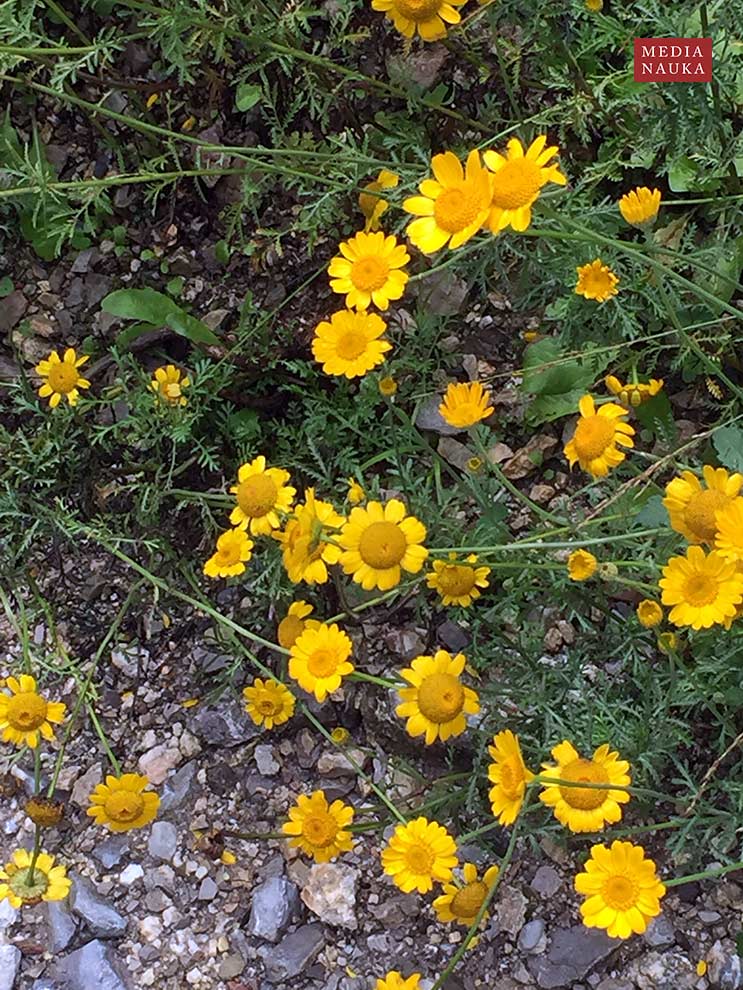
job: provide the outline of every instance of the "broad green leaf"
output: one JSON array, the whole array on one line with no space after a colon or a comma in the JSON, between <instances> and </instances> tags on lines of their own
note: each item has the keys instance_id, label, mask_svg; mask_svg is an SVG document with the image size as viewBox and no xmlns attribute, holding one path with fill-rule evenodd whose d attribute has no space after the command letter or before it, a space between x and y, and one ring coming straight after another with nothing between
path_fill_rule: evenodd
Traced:
<instances>
[{"instance_id":1,"label":"broad green leaf","mask_svg":"<svg viewBox=\"0 0 743 990\"><path fill-rule=\"evenodd\" d=\"M4 298L12 293L14 289L13 281L7 276L3 276L0 280L0 298Z\"/></svg>"},{"instance_id":2,"label":"broad green leaf","mask_svg":"<svg viewBox=\"0 0 743 990\"><path fill-rule=\"evenodd\" d=\"M651 528L660 527L668 524L668 514L666 509L662 503L662 495L656 494L648 498L640 511L634 518L634 525L640 528Z\"/></svg>"},{"instance_id":3,"label":"broad green leaf","mask_svg":"<svg viewBox=\"0 0 743 990\"><path fill-rule=\"evenodd\" d=\"M129 347L133 341L144 333L156 329L151 323L145 322L140 322L131 325L117 335L115 340L116 346L123 349Z\"/></svg>"},{"instance_id":4,"label":"broad green leaf","mask_svg":"<svg viewBox=\"0 0 743 990\"><path fill-rule=\"evenodd\" d=\"M216 346L221 346L221 342L205 323L179 309L177 311L168 315L165 321L166 325L179 334L185 337L194 343Z\"/></svg>"},{"instance_id":5,"label":"broad green leaf","mask_svg":"<svg viewBox=\"0 0 743 990\"><path fill-rule=\"evenodd\" d=\"M262 91L260 86L247 83L242 83L237 87L236 98L236 106L237 110L243 112L249 110L261 100L262 96Z\"/></svg>"},{"instance_id":6,"label":"broad green leaf","mask_svg":"<svg viewBox=\"0 0 743 990\"><path fill-rule=\"evenodd\" d=\"M101 304L103 310L109 314L123 318L147 322L156 326L166 325L168 316L182 312L179 307L169 296L150 288L142 289L124 289L115 291L104 298Z\"/></svg>"},{"instance_id":7,"label":"broad green leaf","mask_svg":"<svg viewBox=\"0 0 743 990\"><path fill-rule=\"evenodd\" d=\"M736 425L719 427L712 433L712 442L721 463L728 469L739 472L743 472L743 427Z\"/></svg>"}]
</instances>

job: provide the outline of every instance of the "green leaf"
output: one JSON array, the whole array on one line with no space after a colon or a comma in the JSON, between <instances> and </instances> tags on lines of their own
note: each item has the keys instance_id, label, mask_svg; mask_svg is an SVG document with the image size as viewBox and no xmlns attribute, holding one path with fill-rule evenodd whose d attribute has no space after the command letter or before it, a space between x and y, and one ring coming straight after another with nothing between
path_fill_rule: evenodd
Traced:
<instances>
[{"instance_id":1,"label":"green leaf","mask_svg":"<svg viewBox=\"0 0 743 990\"><path fill-rule=\"evenodd\" d=\"M102 301L101 305L104 312L126 319L145 321L155 326L167 325L167 320L169 316L180 313L181 309L174 301L165 294L149 288L142 289L124 289L115 291L106 296Z\"/></svg>"},{"instance_id":2,"label":"green leaf","mask_svg":"<svg viewBox=\"0 0 743 990\"><path fill-rule=\"evenodd\" d=\"M670 402L666 393L662 391L646 402L635 408L635 416L644 428L651 431L657 439L666 444L673 444L679 436Z\"/></svg>"},{"instance_id":3,"label":"green leaf","mask_svg":"<svg viewBox=\"0 0 743 990\"><path fill-rule=\"evenodd\" d=\"M0 280L0 298L5 298L13 292L14 288L14 282L7 276L3 276Z\"/></svg>"},{"instance_id":4,"label":"green leaf","mask_svg":"<svg viewBox=\"0 0 743 990\"><path fill-rule=\"evenodd\" d=\"M260 86L247 83L242 83L237 86L236 99L235 101L237 110L243 112L249 110L261 100L262 96L262 90Z\"/></svg>"},{"instance_id":5,"label":"green leaf","mask_svg":"<svg viewBox=\"0 0 743 990\"><path fill-rule=\"evenodd\" d=\"M654 528L663 526L668 524L668 514L666 509L663 505L662 496L657 493L648 498L640 512L633 519L634 525L640 528Z\"/></svg>"},{"instance_id":6,"label":"green leaf","mask_svg":"<svg viewBox=\"0 0 743 990\"><path fill-rule=\"evenodd\" d=\"M165 321L166 325L179 334L185 337L194 343L221 347L221 341L205 323L179 309L177 311L168 315Z\"/></svg>"},{"instance_id":7,"label":"green leaf","mask_svg":"<svg viewBox=\"0 0 743 990\"><path fill-rule=\"evenodd\" d=\"M712 433L712 442L721 463L727 468L734 471L743 472L743 428L735 425L719 427Z\"/></svg>"},{"instance_id":8,"label":"green leaf","mask_svg":"<svg viewBox=\"0 0 743 990\"><path fill-rule=\"evenodd\" d=\"M151 323L144 322L140 322L131 325L117 335L115 342L117 346L123 349L128 348L135 339L144 333L156 329Z\"/></svg>"}]
</instances>

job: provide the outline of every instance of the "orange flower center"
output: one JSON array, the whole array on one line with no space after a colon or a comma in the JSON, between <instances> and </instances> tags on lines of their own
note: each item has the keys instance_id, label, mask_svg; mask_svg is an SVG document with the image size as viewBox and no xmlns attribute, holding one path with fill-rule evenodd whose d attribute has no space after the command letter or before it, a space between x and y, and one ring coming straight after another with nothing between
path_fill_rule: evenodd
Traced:
<instances>
[{"instance_id":1,"label":"orange flower center","mask_svg":"<svg viewBox=\"0 0 743 990\"><path fill-rule=\"evenodd\" d=\"M445 189L434 201L434 217L439 228L451 233L456 233L466 228L475 221L481 208L479 200L475 194L463 186Z\"/></svg>"},{"instance_id":2,"label":"orange flower center","mask_svg":"<svg viewBox=\"0 0 743 990\"><path fill-rule=\"evenodd\" d=\"M48 708L47 703L43 698L34 692L16 694L9 699L7 705L7 719L10 726L18 731L33 731L37 729L45 722Z\"/></svg>"},{"instance_id":3,"label":"orange flower center","mask_svg":"<svg viewBox=\"0 0 743 990\"><path fill-rule=\"evenodd\" d=\"M305 622L296 615L290 614L282 619L278 627L277 636L279 645L289 650L304 630Z\"/></svg>"},{"instance_id":4,"label":"orange flower center","mask_svg":"<svg viewBox=\"0 0 743 990\"><path fill-rule=\"evenodd\" d=\"M407 542L404 534L397 523L383 521L373 523L366 528L361 536L359 543L359 553L364 563L376 569L386 569L399 565L405 555L407 548Z\"/></svg>"},{"instance_id":5,"label":"orange flower center","mask_svg":"<svg viewBox=\"0 0 743 990\"><path fill-rule=\"evenodd\" d=\"M400 14L416 22L424 21L429 19L434 15L438 13L442 6L442 0L396 0L395 5Z\"/></svg>"},{"instance_id":6,"label":"orange flower center","mask_svg":"<svg viewBox=\"0 0 743 990\"><path fill-rule=\"evenodd\" d=\"M104 807L108 818L118 823L129 823L137 819L141 814L144 808L144 801L141 794L126 790L116 790L106 799Z\"/></svg>"},{"instance_id":7,"label":"orange flower center","mask_svg":"<svg viewBox=\"0 0 743 990\"><path fill-rule=\"evenodd\" d=\"M280 700L264 695L258 702L256 706L259 711L264 715L271 716L278 714L282 706Z\"/></svg>"},{"instance_id":8,"label":"orange flower center","mask_svg":"<svg viewBox=\"0 0 743 990\"><path fill-rule=\"evenodd\" d=\"M590 461L600 457L613 443L615 435L615 427L613 422L609 417L594 415L580 419L577 425L574 438L575 447L581 461Z\"/></svg>"},{"instance_id":9,"label":"orange flower center","mask_svg":"<svg viewBox=\"0 0 743 990\"><path fill-rule=\"evenodd\" d=\"M515 799L521 796L522 791L525 779L522 768L516 760L512 759L504 763L500 764L500 786L508 798Z\"/></svg>"},{"instance_id":10,"label":"orange flower center","mask_svg":"<svg viewBox=\"0 0 743 990\"><path fill-rule=\"evenodd\" d=\"M609 784L609 778L604 768L590 760L580 757L565 766L560 773L562 780L595 784ZM582 810L594 810L600 807L607 797L607 790L597 788L559 787L561 796L570 807Z\"/></svg>"},{"instance_id":11,"label":"orange flower center","mask_svg":"<svg viewBox=\"0 0 743 990\"><path fill-rule=\"evenodd\" d=\"M353 361L365 352L368 342L365 335L357 330L352 329L343 333L337 340L335 347L336 353L342 360Z\"/></svg>"},{"instance_id":12,"label":"orange flower center","mask_svg":"<svg viewBox=\"0 0 743 990\"><path fill-rule=\"evenodd\" d=\"M436 723L445 723L450 721L460 714L463 708L465 699L464 690L460 682L454 675L446 673L437 673L426 677L422 682L418 690L418 706L422 714L430 721Z\"/></svg>"},{"instance_id":13,"label":"orange flower center","mask_svg":"<svg viewBox=\"0 0 743 990\"><path fill-rule=\"evenodd\" d=\"M488 892L486 885L480 880L469 883L456 893L451 903L451 911L457 917L463 919L473 919L477 914Z\"/></svg>"},{"instance_id":14,"label":"orange flower center","mask_svg":"<svg viewBox=\"0 0 743 990\"><path fill-rule=\"evenodd\" d=\"M302 835L309 844L318 847L327 847L335 840L337 833L337 824L333 817L327 812L316 812L304 820L302 824Z\"/></svg>"},{"instance_id":15,"label":"orange flower center","mask_svg":"<svg viewBox=\"0 0 743 990\"><path fill-rule=\"evenodd\" d=\"M338 665L338 658L334 652L327 648L321 648L314 651L308 658L308 667L309 671L314 677L321 678L327 677L335 673Z\"/></svg>"},{"instance_id":16,"label":"orange flower center","mask_svg":"<svg viewBox=\"0 0 743 990\"><path fill-rule=\"evenodd\" d=\"M686 579L683 586L683 595L686 602L695 607L702 607L712 604L716 599L719 591L718 582L712 577L704 573L695 573Z\"/></svg>"},{"instance_id":17,"label":"orange flower center","mask_svg":"<svg viewBox=\"0 0 743 990\"><path fill-rule=\"evenodd\" d=\"M377 256L368 256L352 263L350 275L351 281L355 288L361 291L370 292L381 289L387 280L390 270L389 265L384 258Z\"/></svg>"},{"instance_id":18,"label":"orange flower center","mask_svg":"<svg viewBox=\"0 0 743 990\"><path fill-rule=\"evenodd\" d=\"M51 365L48 376L48 383L55 393L67 394L75 388L79 377L77 369L74 365L63 361Z\"/></svg>"},{"instance_id":19,"label":"orange flower center","mask_svg":"<svg viewBox=\"0 0 743 990\"><path fill-rule=\"evenodd\" d=\"M688 527L699 539L710 543L714 541L717 530L716 519L716 512L728 505L731 500L725 493L715 489L707 489L693 496L684 510L684 518Z\"/></svg>"},{"instance_id":20,"label":"orange flower center","mask_svg":"<svg viewBox=\"0 0 743 990\"><path fill-rule=\"evenodd\" d=\"M444 566L438 576L438 584L441 591L445 594L454 597L466 596L475 586L476 580L474 569L466 566L453 564Z\"/></svg>"},{"instance_id":21,"label":"orange flower center","mask_svg":"<svg viewBox=\"0 0 743 990\"><path fill-rule=\"evenodd\" d=\"M251 476L239 484L236 495L238 504L244 513L251 518L256 518L264 516L274 507L278 492L275 482L266 474L257 474Z\"/></svg>"},{"instance_id":22,"label":"orange flower center","mask_svg":"<svg viewBox=\"0 0 743 990\"><path fill-rule=\"evenodd\" d=\"M602 266L595 265L589 268L586 272L582 273L581 279L583 290L597 297L603 296L612 291L614 283L609 272Z\"/></svg>"},{"instance_id":23,"label":"orange flower center","mask_svg":"<svg viewBox=\"0 0 743 990\"><path fill-rule=\"evenodd\" d=\"M541 170L534 162L525 158L521 158L516 160L507 162L494 176L493 184L492 205L504 209L517 209L531 204L537 196L542 185Z\"/></svg>"},{"instance_id":24,"label":"orange flower center","mask_svg":"<svg viewBox=\"0 0 743 990\"><path fill-rule=\"evenodd\" d=\"M435 855L432 849L427 845L421 843L417 843L410 846L406 849L405 854L406 865L411 872L415 874L430 874L432 870L435 860Z\"/></svg>"},{"instance_id":25,"label":"orange flower center","mask_svg":"<svg viewBox=\"0 0 743 990\"><path fill-rule=\"evenodd\" d=\"M607 878L602 890L602 896L607 905L615 910L622 911L628 910L636 905L639 892L634 882L626 876L612 875Z\"/></svg>"}]
</instances>

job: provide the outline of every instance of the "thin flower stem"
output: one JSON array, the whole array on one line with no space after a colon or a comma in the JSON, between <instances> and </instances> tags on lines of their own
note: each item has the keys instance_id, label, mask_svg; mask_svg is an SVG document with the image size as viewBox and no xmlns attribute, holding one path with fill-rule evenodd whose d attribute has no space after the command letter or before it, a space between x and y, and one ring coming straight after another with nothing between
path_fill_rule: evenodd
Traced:
<instances>
[{"instance_id":1,"label":"thin flower stem","mask_svg":"<svg viewBox=\"0 0 743 990\"><path fill-rule=\"evenodd\" d=\"M402 682L394 681L384 678L368 674L359 671L355 671L348 675L347 679L351 680L367 682L386 688L398 688L402 686Z\"/></svg>"},{"instance_id":2,"label":"thin flower stem","mask_svg":"<svg viewBox=\"0 0 743 990\"><path fill-rule=\"evenodd\" d=\"M500 544L485 546L470 546L451 548L431 548L430 553L446 553L458 550L462 552L495 553L528 550L546 550L573 549L593 545L604 545L629 541L633 542L638 538L649 536L654 536L667 531L660 528L653 528L627 533L615 534L610 536L560 542L553 542L543 541Z\"/></svg>"},{"instance_id":3,"label":"thin flower stem","mask_svg":"<svg viewBox=\"0 0 743 990\"><path fill-rule=\"evenodd\" d=\"M513 496L541 519L554 524L562 524L565 520L544 509L531 499L509 480L500 467L489 458L487 451L476 429L469 430L471 436L487 470L494 475L502 486L510 492Z\"/></svg>"},{"instance_id":4,"label":"thin flower stem","mask_svg":"<svg viewBox=\"0 0 743 990\"><path fill-rule=\"evenodd\" d=\"M708 870L663 881L667 888L681 885L687 883L719 877L732 872L743 870L743 860L733 864Z\"/></svg>"},{"instance_id":5,"label":"thin flower stem","mask_svg":"<svg viewBox=\"0 0 743 990\"><path fill-rule=\"evenodd\" d=\"M194 169L166 172L149 172L118 175L99 179L81 180L65 182L49 182L44 184L44 190L70 192L74 191L149 182L154 183L172 181L182 178L248 174L252 169L247 168L203 169ZM38 187L32 186L21 186L0 190L0 199L11 198L32 193Z\"/></svg>"},{"instance_id":6,"label":"thin flower stem","mask_svg":"<svg viewBox=\"0 0 743 990\"><path fill-rule=\"evenodd\" d=\"M41 47L20 47L16 46L0 45L0 55L7 55L31 58L35 56L51 56L55 55L70 56L76 56L90 54L97 50L97 46L71 47L63 46Z\"/></svg>"},{"instance_id":7,"label":"thin flower stem","mask_svg":"<svg viewBox=\"0 0 743 990\"><path fill-rule=\"evenodd\" d=\"M38 796L40 792L41 772L41 758L40 747L37 745L34 749L34 797Z\"/></svg>"},{"instance_id":8,"label":"thin flower stem","mask_svg":"<svg viewBox=\"0 0 743 990\"><path fill-rule=\"evenodd\" d=\"M122 772L119 762L112 750L92 705L86 702L86 708L89 716L109 760L117 775L120 776Z\"/></svg>"},{"instance_id":9,"label":"thin flower stem","mask_svg":"<svg viewBox=\"0 0 743 990\"><path fill-rule=\"evenodd\" d=\"M33 849L28 874L27 883L29 887L33 886L34 880L34 875L36 863L41 849L41 827L37 824L35 825L34 842Z\"/></svg>"},{"instance_id":10,"label":"thin flower stem","mask_svg":"<svg viewBox=\"0 0 743 990\"><path fill-rule=\"evenodd\" d=\"M606 783L594 783L557 778L541 774L532 779L531 785L555 785L561 787L575 787L583 789L594 789L603 791L607 789ZM609 789L640 796L647 796L670 802L677 800L674 796L650 789L630 786L624 786L611 784Z\"/></svg>"}]
</instances>

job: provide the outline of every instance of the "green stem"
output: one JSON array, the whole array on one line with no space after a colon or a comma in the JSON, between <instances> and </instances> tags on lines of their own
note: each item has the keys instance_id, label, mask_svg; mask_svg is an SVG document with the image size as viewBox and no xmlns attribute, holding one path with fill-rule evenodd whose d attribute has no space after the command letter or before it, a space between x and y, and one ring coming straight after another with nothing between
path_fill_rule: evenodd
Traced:
<instances>
[{"instance_id":1,"label":"green stem","mask_svg":"<svg viewBox=\"0 0 743 990\"><path fill-rule=\"evenodd\" d=\"M469 432L488 471L493 474L502 486L511 493L514 497L542 520L554 524L563 524L565 520L544 509L531 499L509 480L500 467L489 458L488 453L478 433L476 428L472 428Z\"/></svg>"},{"instance_id":2,"label":"green stem","mask_svg":"<svg viewBox=\"0 0 743 990\"><path fill-rule=\"evenodd\" d=\"M0 55L10 55L24 57L42 56L51 55L78 55L89 54L97 50L96 46L72 47L60 46L48 47L24 47L0 45Z\"/></svg>"},{"instance_id":3,"label":"green stem","mask_svg":"<svg viewBox=\"0 0 743 990\"><path fill-rule=\"evenodd\" d=\"M122 770L118 760L113 752L92 705L86 702L86 709L98 736L111 764L114 769L117 776L121 776Z\"/></svg>"},{"instance_id":4,"label":"green stem","mask_svg":"<svg viewBox=\"0 0 743 990\"><path fill-rule=\"evenodd\" d=\"M35 825L34 844L29 869L27 881L29 887L33 886L35 869L36 864L41 848L41 828L39 825Z\"/></svg>"},{"instance_id":5,"label":"green stem","mask_svg":"<svg viewBox=\"0 0 743 990\"><path fill-rule=\"evenodd\" d=\"M711 879L725 875L731 872L743 870L743 860L739 862L725 866L712 869L664 881L665 886L668 888L696 881Z\"/></svg>"}]
</instances>

